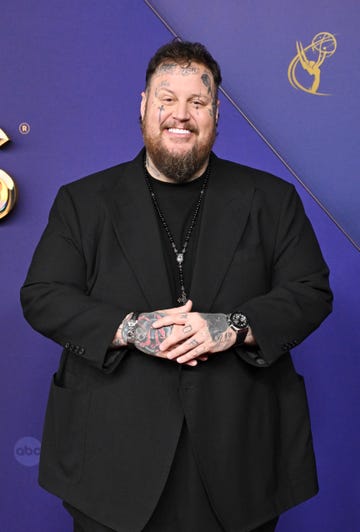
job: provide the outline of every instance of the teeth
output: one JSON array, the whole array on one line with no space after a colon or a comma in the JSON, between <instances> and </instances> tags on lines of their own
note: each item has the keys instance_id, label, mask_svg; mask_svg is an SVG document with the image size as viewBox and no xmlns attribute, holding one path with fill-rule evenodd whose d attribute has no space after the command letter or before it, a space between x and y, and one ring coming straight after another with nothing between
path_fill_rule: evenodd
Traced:
<instances>
[{"instance_id":1,"label":"teeth","mask_svg":"<svg viewBox=\"0 0 360 532\"><path fill-rule=\"evenodd\" d=\"M189 134L190 132L190 131L186 129L174 128L169 128L168 131L173 133L182 134Z\"/></svg>"}]
</instances>

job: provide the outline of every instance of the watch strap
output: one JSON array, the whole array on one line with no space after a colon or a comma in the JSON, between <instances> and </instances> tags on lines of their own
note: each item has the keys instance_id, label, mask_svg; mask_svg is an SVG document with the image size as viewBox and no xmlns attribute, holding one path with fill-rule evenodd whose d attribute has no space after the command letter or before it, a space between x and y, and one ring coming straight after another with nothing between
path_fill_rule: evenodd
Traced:
<instances>
[{"instance_id":1,"label":"watch strap","mask_svg":"<svg viewBox=\"0 0 360 532\"><path fill-rule=\"evenodd\" d=\"M244 345L244 342L246 337L248 333L249 328L247 326L246 328L238 330L236 333L236 340L232 347L236 347Z\"/></svg>"}]
</instances>

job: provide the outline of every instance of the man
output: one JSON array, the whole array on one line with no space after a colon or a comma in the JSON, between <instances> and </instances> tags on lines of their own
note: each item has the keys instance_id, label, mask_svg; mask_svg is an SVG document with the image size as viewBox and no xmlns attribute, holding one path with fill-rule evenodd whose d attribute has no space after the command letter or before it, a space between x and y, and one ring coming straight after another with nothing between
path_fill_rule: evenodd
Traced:
<instances>
[{"instance_id":1,"label":"man","mask_svg":"<svg viewBox=\"0 0 360 532\"><path fill-rule=\"evenodd\" d=\"M33 327L65 347L51 386L45 423L40 468L40 484L61 498L74 518L75 531L162 532L262 532L274 530L280 513L317 493L317 483L303 379L294 370L289 352L319 325L332 308L328 272L309 222L293 186L266 173L219 159L211 151L215 139L219 105L217 92L221 79L219 66L201 44L175 41L159 49L149 63L141 105L141 123L145 149L132 161L61 187L50 214L49 222L37 248L21 294L25 315Z\"/></svg>"}]
</instances>

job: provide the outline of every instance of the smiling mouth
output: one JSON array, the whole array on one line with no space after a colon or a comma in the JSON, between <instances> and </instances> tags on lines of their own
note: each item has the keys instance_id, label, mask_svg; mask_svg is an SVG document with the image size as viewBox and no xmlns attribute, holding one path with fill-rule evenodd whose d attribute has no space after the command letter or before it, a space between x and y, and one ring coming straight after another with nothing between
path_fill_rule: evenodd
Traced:
<instances>
[{"instance_id":1,"label":"smiling mouth","mask_svg":"<svg viewBox=\"0 0 360 532\"><path fill-rule=\"evenodd\" d=\"M167 131L171 132L169 133L184 135L189 135L192 133L189 129L179 128L167 128Z\"/></svg>"}]
</instances>

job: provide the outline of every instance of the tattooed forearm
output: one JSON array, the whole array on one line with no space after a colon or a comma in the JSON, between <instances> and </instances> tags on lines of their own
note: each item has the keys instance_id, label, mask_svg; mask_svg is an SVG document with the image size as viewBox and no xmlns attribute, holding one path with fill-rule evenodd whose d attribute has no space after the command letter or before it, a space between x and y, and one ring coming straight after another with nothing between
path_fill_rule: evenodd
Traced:
<instances>
[{"instance_id":1,"label":"tattooed forearm","mask_svg":"<svg viewBox=\"0 0 360 532\"><path fill-rule=\"evenodd\" d=\"M199 315L206 321L210 335L213 341L219 343L224 341L224 333L229 327L226 319L226 315L221 313L210 313L206 314L202 313Z\"/></svg>"},{"instance_id":2,"label":"tattooed forearm","mask_svg":"<svg viewBox=\"0 0 360 532\"><path fill-rule=\"evenodd\" d=\"M164 314L160 312L152 312L150 313L143 313L139 315L138 322L135 331L135 341L134 343L136 348L147 354L154 355L158 354L160 343L169 336L172 330L172 326L165 326L155 330L151 325L157 320L164 316Z\"/></svg>"},{"instance_id":3,"label":"tattooed forearm","mask_svg":"<svg viewBox=\"0 0 360 532\"><path fill-rule=\"evenodd\" d=\"M111 344L110 347L115 348L127 345L124 343L122 338L114 338L114 339Z\"/></svg>"},{"instance_id":4,"label":"tattooed forearm","mask_svg":"<svg viewBox=\"0 0 360 532\"><path fill-rule=\"evenodd\" d=\"M128 314L121 323L118 328L110 346L110 348L116 348L124 346L128 343L124 340L123 335L123 331L124 325L128 322L126 321L130 318L131 314Z\"/></svg>"},{"instance_id":5,"label":"tattooed forearm","mask_svg":"<svg viewBox=\"0 0 360 532\"><path fill-rule=\"evenodd\" d=\"M122 339L120 338L114 338L109 347L111 348L109 349L117 349L117 348L125 346L127 344L124 344Z\"/></svg>"},{"instance_id":6,"label":"tattooed forearm","mask_svg":"<svg viewBox=\"0 0 360 532\"><path fill-rule=\"evenodd\" d=\"M217 343L226 343L230 341L231 341L232 337L232 333L230 332L225 332L218 335Z\"/></svg>"}]
</instances>

